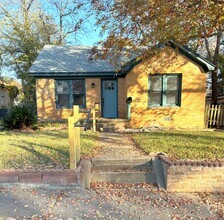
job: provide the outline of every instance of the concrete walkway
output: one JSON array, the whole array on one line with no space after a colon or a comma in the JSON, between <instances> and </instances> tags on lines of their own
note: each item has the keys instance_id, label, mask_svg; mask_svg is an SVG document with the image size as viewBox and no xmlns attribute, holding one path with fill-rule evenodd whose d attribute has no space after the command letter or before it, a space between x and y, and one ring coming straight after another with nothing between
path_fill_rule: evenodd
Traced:
<instances>
[{"instance_id":1,"label":"concrete walkway","mask_svg":"<svg viewBox=\"0 0 224 220\"><path fill-rule=\"evenodd\" d=\"M100 185L90 190L86 190L70 188L53 188L49 187L41 188L12 186L8 187L0 187L0 220L28 219L33 220L65 220L88 219L122 219L127 220L131 219L138 220L151 220L204 219L223 219L223 204L224 194L187 194L160 192L156 191L148 186L141 187L136 189L129 186L125 188L114 187L111 185Z\"/></svg>"},{"instance_id":2,"label":"concrete walkway","mask_svg":"<svg viewBox=\"0 0 224 220\"><path fill-rule=\"evenodd\" d=\"M135 144L127 134L119 133L100 132L100 139L99 144L102 149L98 155L95 157L100 158L106 158L104 159L111 158L115 159L126 158L135 158L144 157L147 155L146 154L135 146Z\"/></svg>"}]
</instances>

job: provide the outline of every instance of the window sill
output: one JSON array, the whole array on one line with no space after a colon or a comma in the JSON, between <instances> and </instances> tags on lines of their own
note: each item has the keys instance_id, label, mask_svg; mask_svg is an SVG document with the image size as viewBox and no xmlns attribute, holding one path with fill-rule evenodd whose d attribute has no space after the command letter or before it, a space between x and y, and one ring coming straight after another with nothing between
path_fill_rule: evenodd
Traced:
<instances>
[{"instance_id":1,"label":"window sill","mask_svg":"<svg viewBox=\"0 0 224 220\"><path fill-rule=\"evenodd\" d=\"M73 107L69 108L71 107L60 107L62 108L56 107L56 110L73 110ZM79 107L79 109L85 109L87 107Z\"/></svg>"},{"instance_id":2,"label":"window sill","mask_svg":"<svg viewBox=\"0 0 224 220\"><path fill-rule=\"evenodd\" d=\"M151 107L147 107L147 109L178 109L182 107L180 106L149 106Z\"/></svg>"}]
</instances>

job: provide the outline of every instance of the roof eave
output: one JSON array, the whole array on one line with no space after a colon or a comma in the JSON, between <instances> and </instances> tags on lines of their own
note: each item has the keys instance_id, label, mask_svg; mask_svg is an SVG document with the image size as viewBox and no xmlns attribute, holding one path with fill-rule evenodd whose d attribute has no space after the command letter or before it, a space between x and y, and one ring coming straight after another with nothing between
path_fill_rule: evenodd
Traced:
<instances>
[{"instance_id":1,"label":"roof eave","mask_svg":"<svg viewBox=\"0 0 224 220\"><path fill-rule=\"evenodd\" d=\"M109 71L107 72L29 72L30 75L38 78L42 78L49 77L53 78L58 77L66 78L73 77L85 77L83 78L92 77L113 77L117 76L118 77L123 77L123 73L121 72Z\"/></svg>"},{"instance_id":2,"label":"roof eave","mask_svg":"<svg viewBox=\"0 0 224 220\"><path fill-rule=\"evenodd\" d=\"M167 45L174 49L177 48L178 48L179 52L186 56L190 59L192 60L201 66L205 72L207 72L215 70L215 65L205 59L200 56L199 56L187 49L181 46L175 42L170 40Z\"/></svg>"}]
</instances>

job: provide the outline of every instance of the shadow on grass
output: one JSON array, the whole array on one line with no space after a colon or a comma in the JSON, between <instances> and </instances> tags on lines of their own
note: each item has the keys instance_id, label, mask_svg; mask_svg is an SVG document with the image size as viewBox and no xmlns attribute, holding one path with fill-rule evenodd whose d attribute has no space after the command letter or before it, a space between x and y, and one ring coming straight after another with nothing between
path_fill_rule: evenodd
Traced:
<instances>
[{"instance_id":1,"label":"shadow on grass","mask_svg":"<svg viewBox=\"0 0 224 220\"><path fill-rule=\"evenodd\" d=\"M37 165L47 166L50 164L54 166L67 167L68 167L69 161L69 151L58 149L43 145L37 144L33 144L30 147L24 146L25 145L29 145L28 146L31 144L29 142L24 142L24 143L24 145L19 145L16 144L12 146L14 146L29 152L30 156L29 155L21 159L21 158L18 159L18 163L20 163L19 167L25 167L26 165L33 166L39 166ZM49 149L51 154L47 155L41 152L41 148ZM34 149L35 147L39 147L40 149L40 151ZM56 154L55 156L54 152L58 152L57 156ZM15 160L18 158L14 158Z\"/></svg>"},{"instance_id":2,"label":"shadow on grass","mask_svg":"<svg viewBox=\"0 0 224 220\"><path fill-rule=\"evenodd\" d=\"M36 151L33 147L29 147L31 148L25 146L19 145L13 145L24 150L31 153L32 154L41 161L47 162L51 162L49 161L53 162L50 158L50 157L43 154L38 151ZM31 160L31 162L35 162L33 161Z\"/></svg>"},{"instance_id":3,"label":"shadow on grass","mask_svg":"<svg viewBox=\"0 0 224 220\"><path fill-rule=\"evenodd\" d=\"M14 136L19 137L23 136L30 137L36 137L40 138L43 137L47 137L54 140L58 138L60 138L64 139L68 138L68 134L65 130L53 131L22 131L16 131L10 130L12 131L5 131L5 135L10 136ZM1 136L1 132L0 134Z\"/></svg>"},{"instance_id":4,"label":"shadow on grass","mask_svg":"<svg viewBox=\"0 0 224 220\"><path fill-rule=\"evenodd\" d=\"M91 134L93 133L88 133L82 132L81 135L81 139L82 139L86 140L91 139L91 141L98 141L99 139L100 138L96 135Z\"/></svg>"}]
</instances>

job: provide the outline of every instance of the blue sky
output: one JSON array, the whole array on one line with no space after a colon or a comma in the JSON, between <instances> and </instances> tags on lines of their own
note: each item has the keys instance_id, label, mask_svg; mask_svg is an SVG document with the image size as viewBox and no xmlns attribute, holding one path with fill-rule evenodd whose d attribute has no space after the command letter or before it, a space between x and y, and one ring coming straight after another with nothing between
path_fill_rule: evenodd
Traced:
<instances>
[{"instance_id":1,"label":"blue sky","mask_svg":"<svg viewBox=\"0 0 224 220\"><path fill-rule=\"evenodd\" d=\"M68 45L77 45L88 46L92 46L102 39L105 39L106 35L102 36L100 36L100 29L98 28L94 25L96 20L95 20L94 16L90 16L89 19L84 22L84 25L82 29L78 32L77 37L78 42L75 43L71 37L71 42L74 42ZM12 71L8 70L8 68L4 67L2 69L2 74L3 76L7 76L15 78L15 73ZM58 18L55 13L55 17L54 15L54 12L49 13L55 18L55 22L58 23ZM81 11L79 15L84 19L85 17L85 11ZM49 5L46 5L46 10L49 10ZM51 7L50 10L52 9ZM68 40L69 42L69 39Z\"/></svg>"},{"instance_id":2,"label":"blue sky","mask_svg":"<svg viewBox=\"0 0 224 220\"><path fill-rule=\"evenodd\" d=\"M92 46L100 40L103 39L100 36L100 35L99 31L100 32L97 28L97 30L93 30L93 27L91 31L91 28L87 28L90 29L85 33L81 34L81 35L78 40L81 42L81 45L86 46Z\"/></svg>"}]
</instances>

